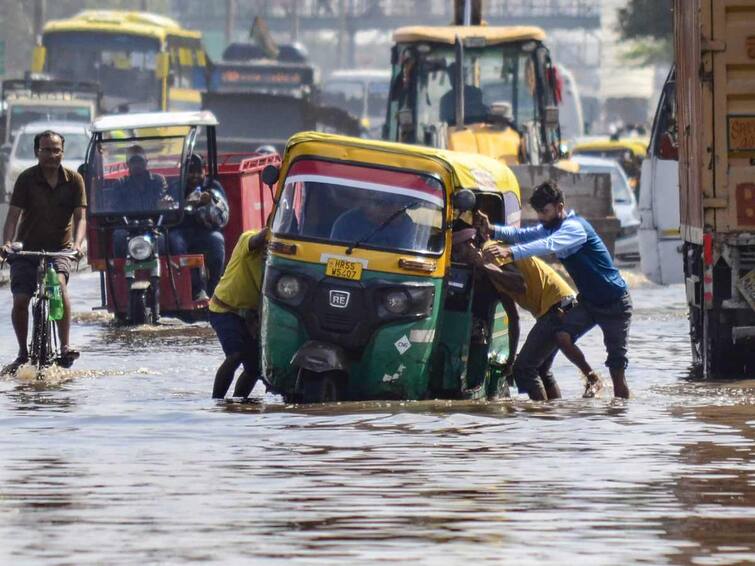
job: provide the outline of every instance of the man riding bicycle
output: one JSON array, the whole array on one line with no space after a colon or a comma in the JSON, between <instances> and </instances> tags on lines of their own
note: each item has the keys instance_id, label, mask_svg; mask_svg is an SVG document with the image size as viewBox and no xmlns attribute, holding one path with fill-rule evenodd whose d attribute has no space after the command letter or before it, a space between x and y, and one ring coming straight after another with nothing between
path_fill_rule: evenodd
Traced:
<instances>
[{"instance_id":1,"label":"man riding bicycle","mask_svg":"<svg viewBox=\"0 0 755 566\"><path fill-rule=\"evenodd\" d=\"M34 137L34 149L38 164L22 172L15 183L3 232L3 244L0 254L5 257L12 253L12 245L15 239L22 242L24 250L53 252L70 250L80 254L86 231L85 209L87 205L83 178L78 173L62 166L65 140L61 134L47 130ZM36 290L38 259L18 256L8 258L11 265L11 291L13 295L12 320L18 343L18 357L4 368L0 374L11 374L28 361L27 337L28 333L28 309L31 298ZM60 363L68 368L79 355L69 345L71 313L67 284L72 262L65 257L56 257L52 262L60 281L65 314L58 324L61 352Z\"/></svg>"}]
</instances>

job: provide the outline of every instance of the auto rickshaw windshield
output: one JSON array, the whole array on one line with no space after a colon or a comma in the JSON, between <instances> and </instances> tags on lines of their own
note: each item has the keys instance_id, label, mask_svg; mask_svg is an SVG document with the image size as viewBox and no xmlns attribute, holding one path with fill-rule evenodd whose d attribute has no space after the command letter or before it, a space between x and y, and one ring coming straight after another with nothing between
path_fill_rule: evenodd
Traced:
<instances>
[{"instance_id":1,"label":"auto rickshaw windshield","mask_svg":"<svg viewBox=\"0 0 755 566\"><path fill-rule=\"evenodd\" d=\"M93 147L88 168L89 180L89 199L90 213L110 215L158 215L166 211L177 210L181 207L184 191L180 191L184 137L166 137L161 138L97 141Z\"/></svg>"},{"instance_id":2,"label":"auto rickshaw windshield","mask_svg":"<svg viewBox=\"0 0 755 566\"><path fill-rule=\"evenodd\" d=\"M444 195L442 183L435 178L417 173L382 169L368 166L328 162L314 159L299 159L288 171L278 204L272 227L274 234L286 237L312 239L387 250L439 253L443 250L443 223Z\"/></svg>"}]
</instances>

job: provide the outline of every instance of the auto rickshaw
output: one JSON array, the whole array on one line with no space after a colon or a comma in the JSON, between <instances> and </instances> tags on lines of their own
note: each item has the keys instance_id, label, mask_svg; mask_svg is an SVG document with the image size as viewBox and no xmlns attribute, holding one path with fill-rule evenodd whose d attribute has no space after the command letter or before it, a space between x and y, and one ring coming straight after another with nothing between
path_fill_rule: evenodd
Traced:
<instances>
[{"instance_id":1,"label":"auto rickshaw","mask_svg":"<svg viewBox=\"0 0 755 566\"><path fill-rule=\"evenodd\" d=\"M227 258L242 231L263 226L272 207L272 194L263 188L259 175L266 165L280 163L278 154L231 154L218 156L216 149L216 117L210 112L172 112L103 116L92 123L92 137L83 171L88 195L88 262L101 276L101 308L113 313L117 320L130 324L157 323L162 315L176 316L191 321L203 316L208 305L207 299L196 298L192 288L192 271L196 270L202 278L206 276L203 254L173 254L170 249L168 234L191 208L185 201L186 174L190 155L198 154L204 159L207 178L218 180L224 188L231 212L224 231ZM140 154L149 175L149 182L129 182L129 176L133 174L130 156Z\"/></svg>"},{"instance_id":2,"label":"auto rickshaw","mask_svg":"<svg viewBox=\"0 0 755 566\"><path fill-rule=\"evenodd\" d=\"M507 394L507 384L501 370L508 358L508 332L506 314L496 300L487 301L483 318L472 316L476 286L472 267L451 261L452 227L459 213L477 205L496 223L518 224L521 210L519 186L509 167L488 157L410 145L306 132L290 138L280 168L267 167L262 178L268 184L278 183L263 288L261 339L263 374L273 390L292 403L372 399L484 398ZM487 340L480 340L473 326L481 324Z\"/></svg>"},{"instance_id":3,"label":"auto rickshaw","mask_svg":"<svg viewBox=\"0 0 755 566\"><path fill-rule=\"evenodd\" d=\"M647 154L648 148L648 140L643 138L621 138L616 140L609 139L578 143L571 150L572 155L582 155L612 159L616 161L621 165L630 181L630 186L639 200L639 185L642 163Z\"/></svg>"}]
</instances>

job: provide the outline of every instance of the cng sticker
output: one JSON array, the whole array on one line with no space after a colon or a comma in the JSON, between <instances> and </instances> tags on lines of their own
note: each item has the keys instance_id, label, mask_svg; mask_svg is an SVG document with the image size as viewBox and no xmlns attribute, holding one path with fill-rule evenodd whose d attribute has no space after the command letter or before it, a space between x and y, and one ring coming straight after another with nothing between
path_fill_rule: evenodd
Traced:
<instances>
[{"instance_id":1,"label":"cng sticker","mask_svg":"<svg viewBox=\"0 0 755 566\"><path fill-rule=\"evenodd\" d=\"M394 344L399 353L402 355L411 348L411 343L406 335L404 335Z\"/></svg>"}]
</instances>

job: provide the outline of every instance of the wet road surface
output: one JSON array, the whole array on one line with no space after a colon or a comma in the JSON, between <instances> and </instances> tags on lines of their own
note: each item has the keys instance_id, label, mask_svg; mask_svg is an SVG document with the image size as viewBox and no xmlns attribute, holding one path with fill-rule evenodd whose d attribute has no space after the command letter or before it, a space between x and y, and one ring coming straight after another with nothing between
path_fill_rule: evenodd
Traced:
<instances>
[{"instance_id":1,"label":"wet road surface","mask_svg":"<svg viewBox=\"0 0 755 566\"><path fill-rule=\"evenodd\" d=\"M0 564L170 564L191 562L277 564L392 563L401 559L417 564L691 564L710 565L755 563L755 381L708 383L690 379L686 314L682 287L633 289L635 308L630 346L632 401L582 400L576 371L559 355L555 369L566 400L540 405L520 398L498 402L353 403L313 408L287 406L258 387L252 404L210 401L214 370L223 357L209 326L170 322L158 329L113 327L106 316L89 310L99 302L97 275L88 273L73 278L75 320L72 342L83 351L75 370L40 381L0 379ZM16 354L9 320L10 296L7 286L0 289L0 360L9 361ZM581 343L596 367L604 357L599 330L591 332Z\"/></svg>"}]
</instances>

